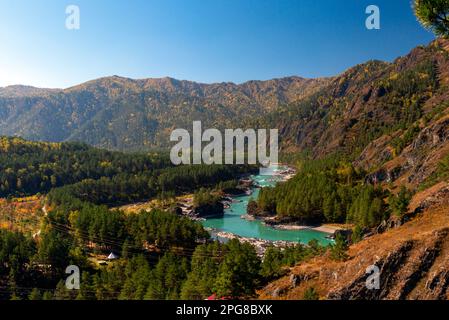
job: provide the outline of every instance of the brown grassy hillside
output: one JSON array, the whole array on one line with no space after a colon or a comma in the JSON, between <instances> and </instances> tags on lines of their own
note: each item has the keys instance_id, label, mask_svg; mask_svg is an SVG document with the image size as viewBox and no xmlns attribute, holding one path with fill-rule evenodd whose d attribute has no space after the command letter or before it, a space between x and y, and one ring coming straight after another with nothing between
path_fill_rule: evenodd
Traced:
<instances>
[{"instance_id":1,"label":"brown grassy hillside","mask_svg":"<svg viewBox=\"0 0 449 320\"><path fill-rule=\"evenodd\" d=\"M399 227L389 230L382 234L377 234L351 246L348 252L349 258L344 262L332 261L328 255L317 258L309 262L301 264L291 269L289 275L269 284L259 292L261 299L302 299L307 289L314 287L322 299L449 299L449 183L443 182L423 192L416 194L410 206L417 216L411 217L411 221ZM365 284L367 277L366 268L374 264L380 268L380 290L368 290ZM296 279L296 285L292 286L292 279Z\"/></svg>"}]
</instances>

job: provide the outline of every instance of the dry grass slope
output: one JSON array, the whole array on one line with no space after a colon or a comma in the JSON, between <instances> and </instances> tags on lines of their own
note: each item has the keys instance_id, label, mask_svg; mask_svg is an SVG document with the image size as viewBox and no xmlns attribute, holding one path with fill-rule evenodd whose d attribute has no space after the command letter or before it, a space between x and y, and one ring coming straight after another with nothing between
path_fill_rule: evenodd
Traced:
<instances>
[{"instance_id":1,"label":"dry grass slope","mask_svg":"<svg viewBox=\"0 0 449 320\"><path fill-rule=\"evenodd\" d=\"M374 235L349 248L349 260L345 262L334 262L327 256L317 258L311 261L292 268L290 274L268 285L259 292L261 299L302 299L306 290L311 287L315 288L322 299L448 299L449 291L449 182L440 184L415 196L411 205L419 212L410 222L381 234ZM368 290L365 284L367 279L366 268L374 263L381 270L380 283L380 290ZM294 287L291 283L291 274L295 274L299 280Z\"/></svg>"}]
</instances>

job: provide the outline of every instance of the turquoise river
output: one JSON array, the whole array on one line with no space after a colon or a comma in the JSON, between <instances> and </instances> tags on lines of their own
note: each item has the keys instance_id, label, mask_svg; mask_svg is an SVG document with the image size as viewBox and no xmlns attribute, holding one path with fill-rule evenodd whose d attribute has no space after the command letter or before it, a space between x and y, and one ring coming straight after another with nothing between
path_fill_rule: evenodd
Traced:
<instances>
[{"instance_id":1,"label":"turquoise river","mask_svg":"<svg viewBox=\"0 0 449 320\"><path fill-rule=\"evenodd\" d=\"M246 212L248 201L252 198L257 199L260 189L253 187L251 195L235 196L229 208L225 208L224 217L207 219L202 222L205 227L220 231L228 232L246 238L253 238L274 241L285 241L298 242L306 244L311 240L315 239L322 245L328 245L333 241L326 238L328 234L314 230L309 229L299 230L282 230L273 228L264 224L260 220L251 221L241 218ZM279 175L254 175L250 177L262 187L272 186L278 182L281 178ZM279 169L272 170L283 170L280 166Z\"/></svg>"}]
</instances>

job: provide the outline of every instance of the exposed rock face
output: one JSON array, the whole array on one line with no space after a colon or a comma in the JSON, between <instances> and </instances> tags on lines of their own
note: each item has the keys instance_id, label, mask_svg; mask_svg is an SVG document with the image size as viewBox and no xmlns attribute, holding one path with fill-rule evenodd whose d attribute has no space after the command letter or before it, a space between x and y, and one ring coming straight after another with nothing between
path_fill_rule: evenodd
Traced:
<instances>
[{"instance_id":1,"label":"exposed rock face","mask_svg":"<svg viewBox=\"0 0 449 320\"><path fill-rule=\"evenodd\" d=\"M409 148L405 150L404 155L407 159L407 161L412 169L409 175L408 180L410 183L419 184L432 173L435 168L434 164L436 159L440 159L441 157L449 152L449 115L434 124L422 130Z\"/></svg>"},{"instance_id":2,"label":"exposed rock face","mask_svg":"<svg viewBox=\"0 0 449 320\"><path fill-rule=\"evenodd\" d=\"M408 109L416 102L416 106L429 116L430 121L426 123L422 121L422 128L431 124L436 120L429 115L437 109L444 108L444 103L449 97L449 57L442 47L446 41L436 41L427 47L418 47L407 55L397 59L392 64L374 61L353 67L334 79L317 94L297 102L297 106L279 112L276 124L280 129L284 150L307 150L317 157L336 152L358 153L371 143L358 161L366 170L378 167L396 156L390 145L391 139L402 135L408 129L408 125L398 126L407 116L403 117L400 114ZM424 79L421 68L427 64L431 65L433 69L429 74L433 79L432 84L418 93L400 89L402 85L414 77ZM381 128L397 128L397 132L390 130L384 130ZM400 83L396 83L397 78Z\"/></svg>"},{"instance_id":3,"label":"exposed rock face","mask_svg":"<svg viewBox=\"0 0 449 320\"><path fill-rule=\"evenodd\" d=\"M294 288L299 284L299 280L300 280L297 275L293 274L292 275L291 273L290 278L291 287Z\"/></svg>"},{"instance_id":4,"label":"exposed rock face","mask_svg":"<svg viewBox=\"0 0 449 320\"><path fill-rule=\"evenodd\" d=\"M379 139L370 144L360 156L355 164L367 168L367 160L372 161L369 163L384 163L380 168L367 176L366 182L374 184L384 183L409 184L415 187L419 186L422 182L434 172L440 159L449 153L449 114L422 129L416 137L402 152L398 157L385 162L386 156L381 153L377 153L374 158L369 156L370 153L375 153L379 146L387 147L388 143L385 137Z\"/></svg>"},{"instance_id":5,"label":"exposed rock face","mask_svg":"<svg viewBox=\"0 0 449 320\"><path fill-rule=\"evenodd\" d=\"M385 257L374 263L380 270L380 289L369 289L366 284L369 273L360 276L347 286L330 292L326 298L331 299L387 299L391 300L406 299L413 293L415 298L422 297L442 298L441 293L443 290L447 290L447 284L439 281L429 272L438 257L445 259L441 255L443 254L445 258L448 253L441 253L443 243L449 241L448 236L449 229L445 228L435 232L425 241L407 241L403 243ZM437 283L440 288L439 292L437 293L427 285L422 288L418 291L417 287L421 281L433 283Z\"/></svg>"},{"instance_id":6,"label":"exposed rock face","mask_svg":"<svg viewBox=\"0 0 449 320\"><path fill-rule=\"evenodd\" d=\"M355 278L352 282L341 288L329 292L327 296L328 299L348 300L361 299L380 299L386 296L389 291L389 289L393 284L393 279L392 274L397 272L397 271L404 262L410 249L414 245L409 241L401 245L394 251L389 253L386 257L372 264L378 267L382 276L380 278L380 289L369 289L366 284L368 277L371 274L365 272Z\"/></svg>"},{"instance_id":7,"label":"exposed rock face","mask_svg":"<svg viewBox=\"0 0 449 320\"><path fill-rule=\"evenodd\" d=\"M384 220L376 229L377 234L378 233L382 233L388 230L399 227L405 223L409 218L408 216L404 216L400 217L396 216L391 216L388 220Z\"/></svg>"},{"instance_id":8,"label":"exposed rock face","mask_svg":"<svg viewBox=\"0 0 449 320\"><path fill-rule=\"evenodd\" d=\"M302 299L307 288L314 287L323 299L384 299L388 300L401 299L449 299L449 209L448 184L441 184L430 193L426 191L415 196L412 204L418 214L408 222L392 229L387 229L381 234L374 235L350 247L348 260L344 262L333 261L327 256L317 258L297 266L291 269L291 274L267 285L260 293L260 298L272 298L271 293L277 290L281 299ZM372 280L373 271L377 266L379 273L379 289L373 289L367 285L367 280ZM296 287L291 285L293 278L298 279ZM367 272L368 267L372 268Z\"/></svg>"}]
</instances>

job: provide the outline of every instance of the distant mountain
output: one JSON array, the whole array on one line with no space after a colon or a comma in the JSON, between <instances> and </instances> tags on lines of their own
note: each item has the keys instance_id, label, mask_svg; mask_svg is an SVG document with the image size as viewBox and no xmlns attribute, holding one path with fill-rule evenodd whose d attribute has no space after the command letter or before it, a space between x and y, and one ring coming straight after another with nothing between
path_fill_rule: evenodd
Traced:
<instances>
[{"instance_id":1,"label":"distant mountain","mask_svg":"<svg viewBox=\"0 0 449 320\"><path fill-rule=\"evenodd\" d=\"M278 128L280 132L281 150L286 153L307 152L316 158L337 152L342 153L353 159L355 164L373 173L372 181L394 181L400 178L417 185L435 170L438 162L448 152L449 62L448 40L436 40L429 45L415 48L407 55L392 62L371 61L358 65L335 77L323 79L307 79L291 77L262 81L251 81L241 84L227 83L205 84L168 78L134 80L116 76L98 79L64 90L51 90L17 86L0 89L0 135L19 136L32 140L61 141L82 141L98 147L122 150L141 150L168 146L170 131L175 128L191 128L193 120L201 120L204 127L228 128L245 127Z\"/></svg>"},{"instance_id":2,"label":"distant mountain","mask_svg":"<svg viewBox=\"0 0 449 320\"><path fill-rule=\"evenodd\" d=\"M135 80L114 76L95 80L64 90L51 90L20 86L0 88L0 135L19 136L33 140L56 141L77 140L108 149L135 150L166 146L173 128L191 128L193 120L202 120L205 126L234 127L236 123L243 123L277 108L277 107L303 98L315 92L330 81L329 79L304 79L297 77L291 77L266 81L251 81L239 85L232 83L202 84L189 81L181 81L170 78Z\"/></svg>"},{"instance_id":3,"label":"distant mountain","mask_svg":"<svg viewBox=\"0 0 449 320\"><path fill-rule=\"evenodd\" d=\"M58 91L58 89L46 89L38 88L30 86L18 85L11 85L13 86L9 86L1 88L0 89L0 97L7 98L23 97L38 96Z\"/></svg>"}]
</instances>

